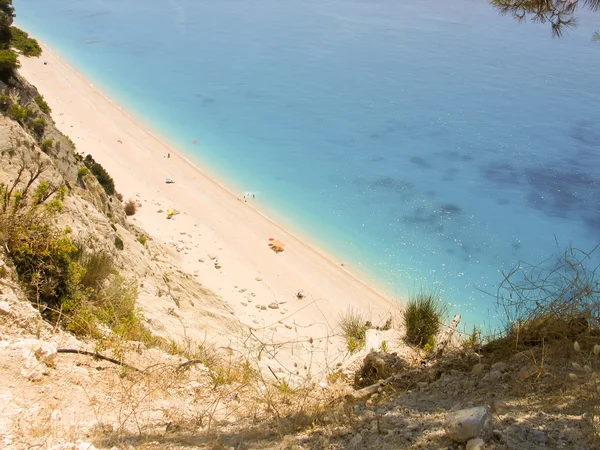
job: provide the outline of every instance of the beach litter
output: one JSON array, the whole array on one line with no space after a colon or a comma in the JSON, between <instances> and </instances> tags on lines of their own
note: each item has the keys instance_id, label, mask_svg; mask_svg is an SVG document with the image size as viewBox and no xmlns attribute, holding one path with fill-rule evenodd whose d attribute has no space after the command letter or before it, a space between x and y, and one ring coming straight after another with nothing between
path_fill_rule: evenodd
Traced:
<instances>
[{"instance_id":1,"label":"beach litter","mask_svg":"<svg viewBox=\"0 0 600 450\"><path fill-rule=\"evenodd\" d=\"M172 209L168 209L167 212L167 219L174 219L174 216L179 214L181 213L177 210Z\"/></svg>"},{"instance_id":2,"label":"beach litter","mask_svg":"<svg viewBox=\"0 0 600 450\"><path fill-rule=\"evenodd\" d=\"M268 244L268 245L275 253L279 253L284 251L284 248L285 244L278 240L273 240L273 241Z\"/></svg>"},{"instance_id":3,"label":"beach litter","mask_svg":"<svg viewBox=\"0 0 600 450\"><path fill-rule=\"evenodd\" d=\"M167 177L165 181L167 184L171 184L176 182L171 178Z\"/></svg>"}]
</instances>

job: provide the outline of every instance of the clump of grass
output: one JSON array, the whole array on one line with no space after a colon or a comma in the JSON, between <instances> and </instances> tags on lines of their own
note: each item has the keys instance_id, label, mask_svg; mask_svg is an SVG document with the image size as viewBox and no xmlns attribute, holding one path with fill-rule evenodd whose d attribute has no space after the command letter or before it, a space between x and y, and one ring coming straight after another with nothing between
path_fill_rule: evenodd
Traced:
<instances>
[{"instance_id":1,"label":"clump of grass","mask_svg":"<svg viewBox=\"0 0 600 450\"><path fill-rule=\"evenodd\" d=\"M137 208L136 204L134 200L129 200L125 205L125 207L124 207L126 215L131 216L135 214L137 210Z\"/></svg>"},{"instance_id":2,"label":"clump of grass","mask_svg":"<svg viewBox=\"0 0 600 450\"><path fill-rule=\"evenodd\" d=\"M423 348L427 345L432 346L446 316L447 310L446 306L441 301L436 291L430 293L422 292L410 298L407 304L403 315L403 319L406 331L406 340L409 344L418 346Z\"/></svg>"},{"instance_id":3,"label":"clump of grass","mask_svg":"<svg viewBox=\"0 0 600 450\"><path fill-rule=\"evenodd\" d=\"M370 322L366 320L365 315L359 311L352 308L350 308L344 313L340 314L339 319L339 324L346 342L348 351L352 353L361 349L364 347L365 343L366 332L370 325Z\"/></svg>"},{"instance_id":4,"label":"clump of grass","mask_svg":"<svg viewBox=\"0 0 600 450\"><path fill-rule=\"evenodd\" d=\"M507 273L496 294L499 308L504 311L505 321L501 337L490 342L487 346L496 349L502 349L512 352L553 340L574 340L581 334L600 327L600 283L596 273L597 267L592 258L593 250L589 252L569 248L554 260L550 260L534 265L519 263Z\"/></svg>"},{"instance_id":5,"label":"clump of grass","mask_svg":"<svg viewBox=\"0 0 600 450\"><path fill-rule=\"evenodd\" d=\"M147 242L147 236L143 235L142 235L138 238L138 242L139 242L143 245L145 246Z\"/></svg>"},{"instance_id":6,"label":"clump of grass","mask_svg":"<svg viewBox=\"0 0 600 450\"><path fill-rule=\"evenodd\" d=\"M42 95L37 95L34 99L36 103L42 112L49 114L51 111L51 109L47 103L44 99Z\"/></svg>"}]
</instances>

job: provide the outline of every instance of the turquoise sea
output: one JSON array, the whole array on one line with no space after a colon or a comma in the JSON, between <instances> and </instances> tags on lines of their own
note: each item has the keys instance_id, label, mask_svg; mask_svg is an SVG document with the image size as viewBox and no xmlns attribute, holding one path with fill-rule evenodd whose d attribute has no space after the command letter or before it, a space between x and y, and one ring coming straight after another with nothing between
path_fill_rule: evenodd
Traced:
<instances>
[{"instance_id":1,"label":"turquoise sea","mask_svg":"<svg viewBox=\"0 0 600 450\"><path fill-rule=\"evenodd\" d=\"M503 272L521 260L536 263L570 246L589 250L600 241L600 45L590 38L600 23L599 16L581 11L579 27L560 40L551 38L549 25L523 24L499 15L485 0L424 0L409 2L374 0L15 0L18 24L47 43L112 98L181 149L236 192L255 191L263 212L348 264L361 267L389 294L398 298L432 285L472 323L494 324L494 294Z\"/></svg>"}]
</instances>

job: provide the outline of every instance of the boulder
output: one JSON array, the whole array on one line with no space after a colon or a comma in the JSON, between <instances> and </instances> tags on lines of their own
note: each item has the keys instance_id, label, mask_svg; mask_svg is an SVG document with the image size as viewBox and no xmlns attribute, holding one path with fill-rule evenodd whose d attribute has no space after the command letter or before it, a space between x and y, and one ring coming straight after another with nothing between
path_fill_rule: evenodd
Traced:
<instances>
[{"instance_id":1,"label":"boulder","mask_svg":"<svg viewBox=\"0 0 600 450\"><path fill-rule=\"evenodd\" d=\"M448 414L443 426L446 433L451 439L457 442L464 443L472 439L481 438L486 442L492 435L492 422L493 420L491 412L487 407L481 406L462 410Z\"/></svg>"}]
</instances>

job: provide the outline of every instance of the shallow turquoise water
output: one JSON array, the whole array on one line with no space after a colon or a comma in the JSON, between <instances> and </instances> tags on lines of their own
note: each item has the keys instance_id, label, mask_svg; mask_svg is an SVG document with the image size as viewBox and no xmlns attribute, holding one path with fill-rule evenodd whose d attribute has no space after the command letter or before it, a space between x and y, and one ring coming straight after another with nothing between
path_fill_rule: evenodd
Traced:
<instances>
[{"instance_id":1,"label":"shallow turquoise water","mask_svg":"<svg viewBox=\"0 0 600 450\"><path fill-rule=\"evenodd\" d=\"M58 50L60 54L114 98L191 155L234 190L258 192L261 209L341 259L363 267L392 295L402 296L434 284L471 323L494 323L494 298L482 292L494 292L502 273L520 260L538 262L570 245L589 250L600 241L600 90L596 89L600 63L600 44L590 42L598 18L581 13L579 27L562 40L551 39L549 26L518 24L497 14L486 2L426 0L407 6L394 1L334 0L218 0L14 0L20 24Z\"/></svg>"}]
</instances>

